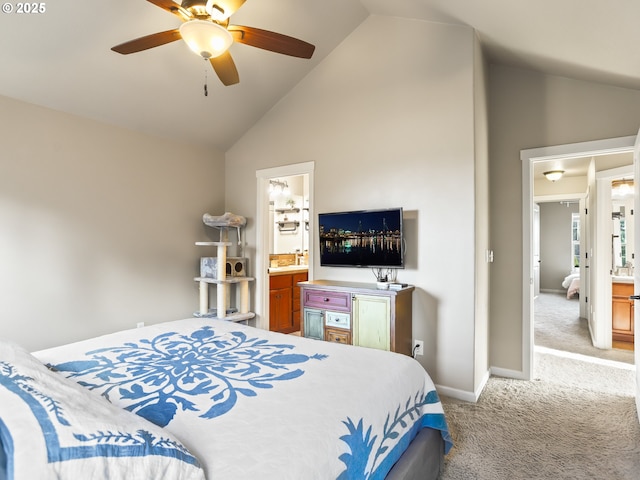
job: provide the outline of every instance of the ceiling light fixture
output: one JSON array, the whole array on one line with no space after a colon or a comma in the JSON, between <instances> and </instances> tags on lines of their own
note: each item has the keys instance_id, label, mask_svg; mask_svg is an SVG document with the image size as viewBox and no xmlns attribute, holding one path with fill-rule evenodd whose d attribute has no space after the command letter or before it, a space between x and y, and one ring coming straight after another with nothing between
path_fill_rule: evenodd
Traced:
<instances>
[{"instance_id":1,"label":"ceiling light fixture","mask_svg":"<svg viewBox=\"0 0 640 480\"><path fill-rule=\"evenodd\" d=\"M290 190L287 181L275 180L269 180L269 193L276 195L290 195Z\"/></svg>"},{"instance_id":2,"label":"ceiling light fixture","mask_svg":"<svg viewBox=\"0 0 640 480\"><path fill-rule=\"evenodd\" d=\"M620 180L616 180L612 181L612 191L613 195L621 197L629 195L633 193L634 181L633 179L624 179Z\"/></svg>"},{"instance_id":3,"label":"ceiling light fixture","mask_svg":"<svg viewBox=\"0 0 640 480\"><path fill-rule=\"evenodd\" d=\"M564 170L551 170L553 171L548 171L543 173L544 175L549 181L554 182L558 180L562 177L565 172Z\"/></svg>"},{"instance_id":4,"label":"ceiling light fixture","mask_svg":"<svg viewBox=\"0 0 640 480\"><path fill-rule=\"evenodd\" d=\"M206 59L217 57L225 52L229 48L233 41L231 34L222 26L214 22L210 21L194 19L181 24L179 30L182 37L192 51Z\"/></svg>"}]
</instances>

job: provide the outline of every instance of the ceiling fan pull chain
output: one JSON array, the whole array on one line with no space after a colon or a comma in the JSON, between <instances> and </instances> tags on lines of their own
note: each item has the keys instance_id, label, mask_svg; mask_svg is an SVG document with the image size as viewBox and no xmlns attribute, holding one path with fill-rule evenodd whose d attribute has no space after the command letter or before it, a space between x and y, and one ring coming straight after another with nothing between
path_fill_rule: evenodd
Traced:
<instances>
[{"instance_id":1,"label":"ceiling fan pull chain","mask_svg":"<svg viewBox=\"0 0 640 480\"><path fill-rule=\"evenodd\" d=\"M204 91L204 96L208 96L208 92L207 79L208 78L207 73L207 65L205 64L205 74ZM206 64L206 60L205 58L205 62Z\"/></svg>"}]
</instances>

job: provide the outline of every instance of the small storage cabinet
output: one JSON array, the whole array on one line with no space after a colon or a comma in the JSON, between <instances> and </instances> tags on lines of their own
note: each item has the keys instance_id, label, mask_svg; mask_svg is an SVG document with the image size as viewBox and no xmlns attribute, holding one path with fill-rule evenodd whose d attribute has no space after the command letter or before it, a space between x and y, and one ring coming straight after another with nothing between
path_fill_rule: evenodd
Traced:
<instances>
[{"instance_id":1,"label":"small storage cabinet","mask_svg":"<svg viewBox=\"0 0 640 480\"><path fill-rule=\"evenodd\" d=\"M414 287L408 286L398 290L381 290L376 288L375 284L318 280L302 282L301 307L304 312L304 321L302 327L302 335L307 337L391 351L411 355L412 351L412 294ZM322 333L318 332L322 326Z\"/></svg>"},{"instance_id":2,"label":"small storage cabinet","mask_svg":"<svg viewBox=\"0 0 640 480\"><path fill-rule=\"evenodd\" d=\"M308 272L304 272L277 274L269 276L269 330L284 333L290 333L302 330L301 329L300 296L299 282L306 281L308 277Z\"/></svg>"},{"instance_id":3,"label":"small storage cabinet","mask_svg":"<svg viewBox=\"0 0 640 480\"><path fill-rule=\"evenodd\" d=\"M634 283L620 283L614 282L612 285L612 339L615 341L627 342L634 343L634 302L628 298L634 294Z\"/></svg>"}]
</instances>

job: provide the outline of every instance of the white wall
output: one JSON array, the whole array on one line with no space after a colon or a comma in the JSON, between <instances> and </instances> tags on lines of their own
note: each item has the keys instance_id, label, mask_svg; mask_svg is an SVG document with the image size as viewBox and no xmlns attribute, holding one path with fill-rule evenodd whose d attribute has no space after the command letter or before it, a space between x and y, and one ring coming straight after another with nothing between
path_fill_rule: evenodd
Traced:
<instances>
[{"instance_id":1,"label":"white wall","mask_svg":"<svg viewBox=\"0 0 640 480\"><path fill-rule=\"evenodd\" d=\"M534 179L534 197L542 197L555 195L567 198L574 193L576 198L583 197L587 191L587 176L564 176L561 182L551 182L545 178L538 179Z\"/></svg>"},{"instance_id":2,"label":"white wall","mask_svg":"<svg viewBox=\"0 0 640 480\"><path fill-rule=\"evenodd\" d=\"M489 65L489 132L491 211L491 237L496 259L492 267L491 281L490 364L506 370L522 371L522 163L519 150L634 135L640 125L640 91L569 79L506 66Z\"/></svg>"},{"instance_id":3,"label":"white wall","mask_svg":"<svg viewBox=\"0 0 640 480\"><path fill-rule=\"evenodd\" d=\"M315 161L314 212L403 206L405 211L405 231L407 238L407 266L399 275L400 281L416 285L413 301L413 337L424 340L426 353L420 360L438 384L466 392L474 391L475 319L475 181L474 151L483 144L476 145L474 128L484 125L474 117L475 38L472 29L405 19L370 16L361 25L237 143L226 155L226 182L231 185L256 185L256 170L301 162ZM251 189L226 189L226 209L248 217L247 236L250 255L262 247L255 239L256 192ZM319 267L317 238L312 241L312 253L315 278L374 282L370 270ZM317 217L312 219L317 229Z\"/></svg>"},{"instance_id":4,"label":"white wall","mask_svg":"<svg viewBox=\"0 0 640 480\"><path fill-rule=\"evenodd\" d=\"M44 348L134 326L141 321L152 323L191 316L198 306L197 287L192 278L197 275L200 252L193 242L208 239L202 220L203 213L224 213L223 154L139 134L6 98L0 96L0 293L0 338L12 340L32 350Z\"/></svg>"}]
</instances>

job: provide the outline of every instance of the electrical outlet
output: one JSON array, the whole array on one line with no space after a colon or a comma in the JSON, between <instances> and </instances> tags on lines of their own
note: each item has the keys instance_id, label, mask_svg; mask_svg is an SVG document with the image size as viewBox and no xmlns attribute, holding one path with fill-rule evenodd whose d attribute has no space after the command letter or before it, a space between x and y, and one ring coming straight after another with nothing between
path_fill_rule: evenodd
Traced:
<instances>
[{"instance_id":1,"label":"electrical outlet","mask_svg":"<svg viewBox=\"0 0 640 480\"><path fill-rule=\"evenodd\" d=\"M136 328L141 328L145 326L145 323L143 322L139 322L136 324Z\"/></svg>"},{"instance_id":2,"label":"electrical outlet","mask_svg":"<svg viewBox=\"0 0 640 480\"><path fill-rule=\"evenodd\" d=\"M421 356L424 354L423 350L424 342L421 340L414 340L413 343L413 356L415 357L419 355Z\"/></svg>"}]
</instances>

